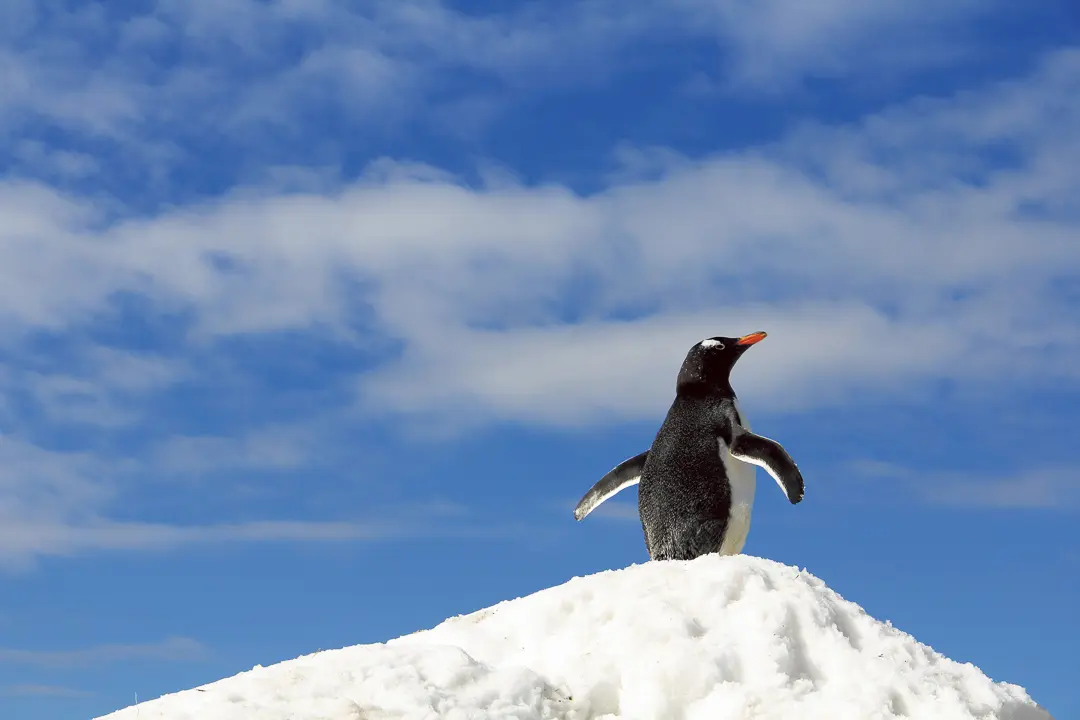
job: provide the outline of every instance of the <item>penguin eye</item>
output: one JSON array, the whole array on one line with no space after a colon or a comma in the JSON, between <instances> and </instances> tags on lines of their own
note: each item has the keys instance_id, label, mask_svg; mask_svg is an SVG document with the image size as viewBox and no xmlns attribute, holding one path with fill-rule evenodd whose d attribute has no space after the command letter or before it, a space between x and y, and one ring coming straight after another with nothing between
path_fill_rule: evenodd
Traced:
<instances>
[{"instance_id":1,"label":"penguin eye","mask_svg":"<svg viewBox=\"0 0 1080 720\"><path fill-rule=\"evenodd\" d=\"M716 348L721 350L725 350L725 345L721 341L713 339L707 339L701 342L701 347L706 348Z\"/></svg>"}]
</instances>

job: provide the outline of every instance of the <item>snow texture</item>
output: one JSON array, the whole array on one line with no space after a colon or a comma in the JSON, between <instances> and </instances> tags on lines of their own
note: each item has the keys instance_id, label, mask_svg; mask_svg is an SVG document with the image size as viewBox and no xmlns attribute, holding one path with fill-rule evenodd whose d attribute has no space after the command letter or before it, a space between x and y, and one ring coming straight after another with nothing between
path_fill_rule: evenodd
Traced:
<instances>
[{"instance_id":1,"label":"snow texture","mask_svg":"<svg viewBox=\"0 0 1080 720\"><path fill-rule=\"evenodd\" d=\"M612 720L622 718L677 720L872 720L892 718L927 720L1044 720L1051 717L1018 686L993 682L973 665L954 662L840 597L810 573L767 560L746 556L707 555L692 561L651 562L572 580L559 586L446 621L434 628L384 643L320 652L148 702L105 716L110 720L386 720L402 718Z\"/></svg>"}]
</instances>

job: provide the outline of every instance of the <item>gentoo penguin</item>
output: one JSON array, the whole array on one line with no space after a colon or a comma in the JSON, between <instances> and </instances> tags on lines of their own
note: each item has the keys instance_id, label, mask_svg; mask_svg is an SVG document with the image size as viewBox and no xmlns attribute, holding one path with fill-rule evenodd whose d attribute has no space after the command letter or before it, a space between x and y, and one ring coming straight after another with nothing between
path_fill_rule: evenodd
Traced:
<instances>
[{"instance_id":1,"label":"gentoo penguin","mask_svg":"<svg viewBox=\"0 0 1080 720\"><path fill-rule=\"evenodd\" d=\"M802 501L805 481L793 460L779 443L751 432L739 406L728 377L737 359L750 347L765 338L767 333L757 332L737 338L712 337L692 346L679 370L676 387L676 397L649 450L620 463L597 482L579 502L574 515L580 521L605 500L625 488L639 482L639 512L650 559L692 559L705 553L740 554L748 535L755 490L755 465L764 468L777 482L792 505Z\"/></svg>"}]
</instances>

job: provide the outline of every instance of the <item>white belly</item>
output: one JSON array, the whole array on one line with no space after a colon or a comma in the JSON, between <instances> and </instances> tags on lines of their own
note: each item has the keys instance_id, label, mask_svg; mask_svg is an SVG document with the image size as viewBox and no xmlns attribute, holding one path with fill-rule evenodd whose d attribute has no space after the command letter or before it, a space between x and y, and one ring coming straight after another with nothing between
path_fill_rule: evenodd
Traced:
<instances>
[{"instance_id":1,"label":"white belly","mask_svg":"<svg viewBox=\"0 0 1080 720\"><path fill-rule=\"evenodd\" d=\"M722 555L732 555L740 553L745 544L750 529L752 509L756 486L756 466L731 457L725 442L718 440L720 457L725 467L731 488L731 506L725 536L719 552ZM740 423L747 431L751 429L736 401L735 405Z\"/></svg>"},{"instance_id":2,"label":"white belly","mask_svg":"<svg viewBox=\"0 0 1080 720\"><path fill-rule=\"evenodd\" d=\"M719 552L722 555L732 555L740 553L745 544L750 529L752 509L756 487L755 466L730 457L726 446L721 443L720 453L726 469L731 488L731 506L723 543Z\"/></svg>"}]
</instances>

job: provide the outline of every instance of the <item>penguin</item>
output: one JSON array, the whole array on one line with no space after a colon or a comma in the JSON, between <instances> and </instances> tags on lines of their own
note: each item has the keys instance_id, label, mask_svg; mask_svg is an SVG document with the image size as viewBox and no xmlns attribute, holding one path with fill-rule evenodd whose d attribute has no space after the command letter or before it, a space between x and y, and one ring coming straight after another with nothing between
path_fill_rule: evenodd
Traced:
<instances>
[{"instance_id":1,"label":"penguin","mask_svg":"<svg viewBox=\"0 0 1080 720\"><path fill-rule=\"evenodd\" d=\"M639 484L639 513L650 560L687 560L709 553L732 555L741 553L748 535L755 490L755 467L762 467L777 483L791 504L798 504L804 497L804 480L795 462L779 443L751 432L730 383L730 371L745 351L766 337L766 332L756 332L736 338L712 336L691 347L677 375L676 396L649 450L627 459L605 474L582 498L575 509L575 518L580 522L601 503L631 485Z\"/></svg>"}]
</instances>

